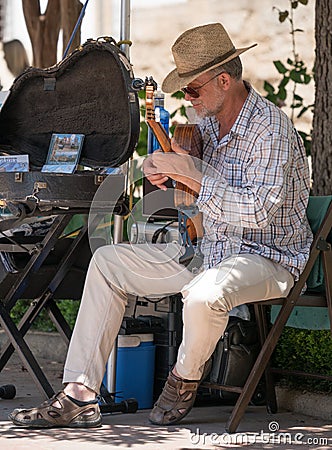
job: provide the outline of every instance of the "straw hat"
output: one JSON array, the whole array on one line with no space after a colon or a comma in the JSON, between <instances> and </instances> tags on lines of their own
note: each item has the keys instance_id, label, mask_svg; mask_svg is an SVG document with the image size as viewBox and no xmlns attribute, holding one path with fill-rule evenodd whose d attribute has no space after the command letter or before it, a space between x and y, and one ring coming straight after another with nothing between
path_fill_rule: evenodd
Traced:
<instances>
[{"instance_id":1,"label":"straw hat","mask_svg":"<svg viewBox=\"0 0 332 450\"><path fill-rule=\"evenodd\" d=\"M187 30L176 40L172 47L173 56L176 66L176 68L166 76L162 84L162 90L167 93L172 93L187 85L202 74L231 60L258 44L254 44L248 47L236 49L223 26L219 23L212 23Z\"/></svg>"}]
</instances>

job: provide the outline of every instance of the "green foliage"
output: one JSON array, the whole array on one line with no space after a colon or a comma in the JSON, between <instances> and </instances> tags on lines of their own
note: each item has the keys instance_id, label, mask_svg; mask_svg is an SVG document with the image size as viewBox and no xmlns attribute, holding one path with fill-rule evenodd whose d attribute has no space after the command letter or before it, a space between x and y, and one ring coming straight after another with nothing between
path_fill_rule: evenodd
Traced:
<instances>
[{"instance_id":1,"label":"green foliage","mask_svg":"<svg viewBox=\"0 0 332 450\"><path fill-rule=\"evenodd\" d=\"M73 328L76 318L79 307L79 301L67 300L57 300L56 303L71 328ZM50 319L45 309L43 309L32 325L31 329L34 330L49 332L53 332L57 330L54 325ZM20 320L28 309L30 305L30 300L19 300L11 310L10 315L14 322L18 324Z\"/></svg>"},{"instance_id":2,"label":"green foliage","mask_svg":"<svg viewBox=\"0 0 332 450\"><path fill-rule=\"evenodd\" d=\"M138 143L136 149L137 152L139 156L143 156L146 155L147 151L147 145L148 127L144 119L145 119L146 108L145 107L145 90L142 90L138 92L138 93L140 104L140 114L142 119L140 122L140 133Z\"/></svg>"},{"instance_id":3,"label":"green foliage","mask_svg":"<svg viewBox=\"0 0 332 450\"><path fill-rule=\"evenodd\" d=\"M280 24L287 21L290 27L290 33L292 41L292 57L287 59L285 63L279 60L273 62L276 69L281 76L281 80L276 87L267 81L264 82L264 89L267 93L266 97L275 104L280 107L286 106L288 100L291 110L291 119L295 124L295 119L300 117L308 111L313 111L314 104L306 105L303 98L297 92L298 85L307 85L313 81L313 75L308 69L303 61L299 58L296 49L295 35L304 31L295 27L294 22L293 12L300 4L304 5L308 5L308 0L289 0L290 7L290 11L287 10L283 11L275 7L273 9L278 11ZM310 155L311 149L311 136L307 133L303 131L299 131L305 146L307 155Z\"/></svg>"},{"instance_id":4,"label":"green foliage","mask_svg":"<svg viewBox=\"0 0 332 450\"><path fill-rule=\"evenodd\" d=\"M282 369L302 371L308 373L332 376L332 340L330 330L308 330L286 327L283 332L275 351L273 365ZM307 377L297 376L286 376L284 380L292 387L309 389L311 390L332 393L332 382L325 380L319 380Z\"/></svg>"}]
</instances>

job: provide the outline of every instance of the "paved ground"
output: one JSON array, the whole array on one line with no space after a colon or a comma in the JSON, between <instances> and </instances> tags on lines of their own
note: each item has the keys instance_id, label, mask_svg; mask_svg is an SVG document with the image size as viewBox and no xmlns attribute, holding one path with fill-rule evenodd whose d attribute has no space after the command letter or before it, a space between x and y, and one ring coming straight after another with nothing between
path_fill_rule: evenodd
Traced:
<instances>
[{"instance_id":1,"label":"paved ground","mask_svg":"<svg viewBox=\"0 0 332 450\"><path fill-rule=\"evenodd\" d=\"M13 426L7 418L8 412L17 407L29 407L34 406L43 400L28 373L23 370L18 358L14 358L0 374L0 386L10 383L15 384L17 391L16 397L12 400L0 399L0 449L41 450L101 449L106 447L110 449L179 450L195 449L238 448L245 447L255 449L289 449L297 448L324 449L332 448L332 421L315 418L284 411L272 416L267 414L265 407L250 406L241 423L237 434L226 435L224 427L231 410L230 406L195 407L188 417L179 425L170 427L161 427L150 425L147 418L149 410L142 410L132 414L115 413L104 417L102 427L97 429L83 430L58 429L54 430L26 430ZM46 374L54 389L61 387L61 377L62 365L48 360L40 361Z\"/></svg>"}]
</instances>

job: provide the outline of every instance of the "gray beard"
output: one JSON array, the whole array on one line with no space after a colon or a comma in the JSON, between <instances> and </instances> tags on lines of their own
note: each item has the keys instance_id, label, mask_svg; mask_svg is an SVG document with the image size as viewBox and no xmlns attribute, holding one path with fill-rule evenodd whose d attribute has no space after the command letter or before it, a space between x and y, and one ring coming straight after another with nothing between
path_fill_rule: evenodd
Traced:
<instances>
[{"instance_id":1,"label":"gray beard","mask_svg":"<svg viewBox=\"0 0 332 450\"><path fill-rule=\"evenodd\" d=\"M197 116L202 119L206 117L212 117L217 115L222 110L223 100L223 98L214 109L215 110L209 110L204 107L198 112L196 112Z\"/></svg>"}]
</instances>

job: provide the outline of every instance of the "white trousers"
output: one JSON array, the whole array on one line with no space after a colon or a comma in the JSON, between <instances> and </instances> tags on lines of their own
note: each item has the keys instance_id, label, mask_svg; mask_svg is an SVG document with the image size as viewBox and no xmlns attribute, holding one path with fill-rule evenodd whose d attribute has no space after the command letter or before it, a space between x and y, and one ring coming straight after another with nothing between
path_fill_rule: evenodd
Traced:
<instances>
[{"instance_id":1,"label":"white trousers","mask_svg":"<svg viewBox=\"0 0 332 450\"><path fill-rule=\"evenodd\" d=\"M80 382L98 393L105 371L105 367L121 325L127 301L127 294L156 298L180 292L183 297L183 339L179 348L176 369L181 377L191 380L200 379L204 365L212 353L228 322L228 312L235 306L256 301L286 296L294 283L293 276L282 266L258 255L248 254L235 255L226 259L216 267L203 271L196 276L178 263L181 248L176 244L137 244L133 245L122 243L99 248L94 254L89 266L80 307L67 355L64 371L63 383Z\"/></svg>"}]
</instances>

